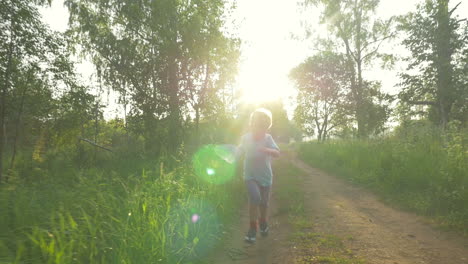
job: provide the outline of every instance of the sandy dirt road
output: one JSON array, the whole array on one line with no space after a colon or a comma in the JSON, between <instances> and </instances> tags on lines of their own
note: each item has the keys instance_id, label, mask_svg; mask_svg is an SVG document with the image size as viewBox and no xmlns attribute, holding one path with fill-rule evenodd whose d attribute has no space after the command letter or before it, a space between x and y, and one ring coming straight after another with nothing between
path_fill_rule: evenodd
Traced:
<instances>
[{"instance_id":1,"label":"sandy dirt road","mask_svg":"<svg viewBox=\"0 0 468 264\"><path fill-rule=\"evenodd\" d=\"M428 220L423 217L391 208L378 200L374 195L360 187L355 186L312 167L290 154L283 157L300 169L304 172L303 182L301 186L305 200L306 219L313 225L314 232L340 237L348 237L343 242L347 250L364 261L364 263L377 264L468 264L468 239L453 233L438 230L430 225ZM248 219L247 208L241 212L241 217L232 228L227 242L210 261L210 263L240 263L255 264L292 263L336 263L334 262L318 262L313 260L297 262L297 254L307 255L307 249L300 252L294 250L294 242L290 241L291 228L288 223L288 216L278 212L278 202L274 190L282 186L274 186L271 207L271 235L266 238L258 238L256 245L247 245L242 239L248 225ZM275 175L275 177L286 177L289 175Z\"/></svg>"}]
</instances>

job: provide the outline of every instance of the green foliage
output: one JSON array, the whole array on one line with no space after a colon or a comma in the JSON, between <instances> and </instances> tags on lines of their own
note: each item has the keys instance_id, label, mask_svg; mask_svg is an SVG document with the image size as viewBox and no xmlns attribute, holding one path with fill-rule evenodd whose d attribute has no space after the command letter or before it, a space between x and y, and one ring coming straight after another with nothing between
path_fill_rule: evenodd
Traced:
<instances>
[{"instance_id":1,"label":"green foliage","mask_svg":"<svg viewBox=\"0 0 468 264\"><path fill-rule=\"evenodd\" d=\"M309 58L291 71L290 76L299 92L297 96L297 105L295 111L294 119L304 131L308 135L313 135L317 129L317 138L319 141L326 140L331 133L338 128L342 128L347 126L350 120L351 107L348 102L347 95L349 92L349 78L347 70L347 62L345 56L329 51L324 51Z\"/></svg>"},{"instance_id":2,"label":"green foliage","mask_svg":"<svg viewBox=\"0 0 468 264\"><path fill-rule=\"evenodd\" d=\"M52 155L42 163L31 167L28 178L5 184L0 188L0 220L2 224L0 228L0 261L7 263L167 263L186 263L204 256L216 246L222 234L220 231L223 225L230 221L232 215L237 209L242 199L235 199L242 191L242 185L238 177L223 185L212 185L194 176L190 164L162 157L156 159L146 156L101 154L97 156L100 165L81 169L74 166L74 162L58 155ZM85 151L87 156L93 156L93 149Z\"/></svg>"},{"instance_id":3,"label":"green foliage","mask_svg":"<svg viewBox=\"0 0 468 264\"><path fill-rule=\"evenodd\" d=\"M380 133L385 122L388 118L388 107L391 97L380 91L380 82L373 82L366 80L364 72L366 68L374 67L375 63L381 61L385 66L394 55L381 52L381 45L395 36L393 18L385 20L374 17L380 0L303 0L306 5L311 4L318 7L323 7L321 15L321 23L326 24L331 36L326 40L319 40L327 49L332 48L339 54L346 57L346 75L348 79L347 85L349 89L348 99L357 127L357 136L363 138Z\"/></svg>"},{"instance_id":4,"label":"green foliage","mask_svg":"<svg viewBox=\"0 0 468 264\"><path fill-rule=\"evenodd\" d=\"M51 30L42 21L37 7L50 4L50 1L29 1L19 0L17 1L1 1L0 6L0 126L0 179L2 181L2 173L12 174L16 164L17 153L32 146L38 140L42 140L40 146L44 147L44 135L51 131L51 126L60 125L60 133L68 133L72 129L76 130L86 117L83 113L89 112L89 107L94 98L88 94L87 88L78 82L73 63L70 60L69 42L63 34ZM63 123L64 112L68 113L68 119L73 125ZM7 156L10 158L8 166L3 166ZM73 100L81 102L73 104L65 103ZM71 117L71 113L75 113L75 117Z\"/></svg>"},{"instance_id":5,"label":"green foliage","mask_svg":"<svg viewBox=\"0 0 468 264\"><path fill-rule=\"evenodd\" d=\"M426 214L435 217L440 217L442 223L447 225L454 226L468 233L468 213L466 205L468 201L468 177L467 132L459 127L455 128L456 124L452 125L444 140L441 139L439 130L422 122L412 122L398 128L393 136L389 138L365 141L332 141L326 144L306 143L300 146L300 154L302 159L318 167L334 173L351 181L366 186L377 192L390 202L422 214Z\"/></svg>"},{"instance_id":6,"label":"green foliage","mask_svg":"<svg viewBox=\"0 0 468 264\"><path fill-rule=\"evenodd\" d=\"M154 1L115 0L109 1L88 1L69 0L64 1L70 12L70 26L69 35L81 48L82 53L90 57L96 66L98 74L105 85L119 93L123 104L131 109L124 114L129 116L129 127L143 136L147 140L147 149L158 152L162 150L172 151L178 148L183 138L183 119L194 115L194 133L198 138L200 119L225 110L228 103L229 93L224 90L233 79L236 72L239 45L239 41L226 33L223 28L230 7L225 1L215 0L179 1L174 0Z\"/></svg>"},{"instance_id":7,"label":"green foliage","mask_svg":"<svg viewBox=\"0 0 468 264\"><path fill-rule=\"evenodd\" d=\"M454 9L449 9L449 1L443 0L428 0L418 5L415 11L401 17L399 27L404 36L403 43L412 54L405 60L409 63L406 71L401 73L401 81L402 90L399 95L401 100L400 113L403 119L418 116L428 118L436 124L440 124L445 127L448 121L455 119L465 122L468 115L467 103L468 99L468 82L467 77L468 45L466 39L468 31L468 23L453 14L459 4Z\"/></svg>"}]
</instances>

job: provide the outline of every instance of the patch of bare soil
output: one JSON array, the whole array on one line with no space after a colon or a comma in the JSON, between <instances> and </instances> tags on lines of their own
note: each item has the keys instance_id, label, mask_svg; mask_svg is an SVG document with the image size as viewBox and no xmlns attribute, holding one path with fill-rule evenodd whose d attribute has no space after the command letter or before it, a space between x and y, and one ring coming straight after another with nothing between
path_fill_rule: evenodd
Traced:
<instances>
[{"instance_id":1,"label":"patch of bare soil","mask_svg":"<svg viewBox=\"0 0 468 264\"><path fill-rule=\"evenodd\" d=\"M311 167L294 157L292 163L307 173L303 185L306 200L305 205L309 222L313 224L314 233L326 234L342 238L346 249L352 254L364 259L364 263L377 264L468 264L468 240L456 234L438 230L428 224L428 220L423 217L394 209L382 203L372 194L362 188L351 185L343 181Z\"/></svg>"},{"instance_id":2,"label":"patch of bare soil","mask_svg":"<svg viewBox=\"0 0 468 264\"><path fill-rule=\"evenodd\" d=\"M214 264L233 263L260 264L281 264L328 263L355 264L359 263L378 264L468 264L468 239L454 233L438 230L429 224L426 218L392 208L384 204L366 190L329 175L302 162L291 154L282 156L283 161L289 162L304 172L303 181L299 190L289 196L303 195L305 212L297 217L280 213L276 188L282 188L274 185L270 211L270 221L271 231L269 236L265 238L258 236L255 244L251 245L243 241L249 220L247 206L241 210L239 219L227 232L227 240L206 263ZM288 177L287 173L280 173L274 177Z\"/></svg>"},{"instance_id":3,"label":"patch of bare soil","mask_svg":"<svg viewBox=\"0 0 468 264\"><path fill-rule=\"evenodd\" d=\"M227 231L225 242L212 257L210 257L207 263L219 264L230 263L261 264L277 264L290 263L289 246L288 236L290 227L289 226L287 216L280 212L275 191L277 186L274 180L270 202L269 215L269 225L270 229L268 237L262 237L258 232L256 243L252 244L245 242L244 238L249 226L249 220L248 207L247 203L240 212L240 218ZM287 175L275 175L275 177L287 177Z\"/></svg>"}]
</instances>

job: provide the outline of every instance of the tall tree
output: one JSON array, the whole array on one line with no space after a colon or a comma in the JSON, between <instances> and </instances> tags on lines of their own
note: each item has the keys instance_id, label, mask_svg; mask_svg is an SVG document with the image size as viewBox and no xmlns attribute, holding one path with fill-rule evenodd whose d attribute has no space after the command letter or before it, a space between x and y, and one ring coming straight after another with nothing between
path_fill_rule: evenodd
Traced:
<instances>
[{"instance_id":1,"label":"tall tree","mask_svg":"<svg viewBox=\"0 0 468 264\"><path fill-rule=\"evenodd\" d=\"M326 23L330 32L336 37L336 44L340 44L341 48L348 59L348 71L351 73L350 78L351 99L354 106L354 113L357 124L358 132L358 136L362 138L367 136L371 131L369 120L367 114L373 106L374 100L365 79L363 71L368 68L379 58L391 58L390 54L385 54L381 53L380 48L383 43L394 36L393 25L393 19L385 20L377 19L375 15L379 0L307 0L304 2L323 6L324 8L321 19L322 23Z\"/></svg>"},{"instance_id":2,"label":"tall tree","mask_svg":"<svg viewBox=\"0 0 468 264\"><path fill-rule=\"evenodd\" d=\"M408 68L401 75L402 80L401 85L403 89L399 95L402 103L409 112L414 112L414 105L424 105L429 106L430 118L444 128L452 118L466 119L468 99L468 82L466 78L468 74L468 22L453 15L459 4L449 10L449 0L428 0L418 5L415 11L401 18L400 29L406 33L403 43L410 51L412 55L407 58Z\"/></svg>"},{"instance_id":3,"label":"tall tree","mask_svg":"<svg viewBox=\"0 0 468 264\"><path fill-rule=\"evenodd\" d=\"M71 33L82 47L85 54L90 55L104 81L113 89L128 97L133 111L129 114L142 120L147 145L151 148L160 149L162 142L167 142L166 147L172 150L176 149L181 139L182 115L192 110L200 115L200 111L206 104L204 94L213 87L212 83L224 73L219 66L225 58L227 50L236 51L236 40L227 36L223 31L226 2L221 0L178 1L174 0L150 1L116 0L105 1L95 0L82 1L74 0L66 0L65 2L70 11L70 19Z\"/></svg>"},{"instance_id":4,"label":"tall tree","mask_svg":"<svg viewBox=\"0 0 468 264\"><path fill-rule=\"evenodd\" d=\"M317 132L317 139L320 141L326 140L330 132L337 127L346 125L348 121L347 115L348 109L346 97L349 89L349 75L347 67L347 60L345 56L328 51L317 54L311 57L293 69L290 74L290 78L294 81L295 85L298 90L297 105L295 112L295 119L305 131L307 134L311 135Z\"/></svg>"},{"instance_id":5,"label":"tall tree","mask_svg":"<svg viewBox=\"0 0 468 264\"><path fill-rule=\"evenodd\" d=\"M220 19L224 11L221 7L215 10L199 9L195 6L193 12L199 14L192 16L187 29L187 37L183 42L184 55L181 72L182 76L181 86L183 95L189 106L195 113L194 124L195 122L195 141L197 146L200 137L199 124L203 114L208 117L214 113L223 115L227 102L220 99L224 97L224 90L227 84L233 81L236 70L238 55L238 40L227 37L219 26Z\"/></svg>"}]
</instances>

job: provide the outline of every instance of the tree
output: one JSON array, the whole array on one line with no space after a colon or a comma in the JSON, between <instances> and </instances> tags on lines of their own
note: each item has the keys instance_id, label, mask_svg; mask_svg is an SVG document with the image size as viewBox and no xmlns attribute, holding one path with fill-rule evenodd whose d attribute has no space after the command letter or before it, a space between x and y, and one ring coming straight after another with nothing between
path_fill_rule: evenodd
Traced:
<instances>
[{"instance_id":1,"label":"tree","mask_svg":"<svg viewBox=\"0 0 468 264\"><path fill-rule=\"evenodd\" d=\"M36 130L51 119L53 110L56 106L54 97L58 97L69 89L74 89L77 85L73 64L70 62L67 41L63 35L52 31L42 22L37 8L51 3L49 1L36 1L17 0L13 1L0 1L0 8L0 152L0 181L4 170L3 162L5 158L7 139L12 148L9 169L13 169L20 139L22 135L33 136L32 131Z\"/></svg>"},{"instance_id":2,"label":"tree","mask_svg":"<svg viewBox=\"0 0 468 264\"><path fill-rule=\"evenodd\" d=\"M183 115L195 110L196 120L200 118L200 111L210 104L206 95L213 94L211 90L225 88L213 85L220 80L230 79L225 77L226 58L236 57L238 47L236 39L227 36L223 30L226 1L215 0L178 1L174 0L149 1L117 0L104 1L96 0L88 1L69 0L65 1L70 13L70 33L83 48L83 53L90 56L105 84L129 99L131 119L142 125L136 130L143 130L148 148L158 150L163 147L175 151L181 140ZM229 64L236 64L237 59L233 59Z\"/></svg>"},{"instance_id":3,"label":"tree","mask_svg":"<svg viewBox=\"0 0 468 264\"><path fill-rule=\"evenodd\" d=\"M385 60L393 58L390 54L385 54L380 52L381 45L386 41L394 37L393 24L393 19L385 20L375 19L375 12L380 0L307 0L304 2L316 5L322 4L324 7L321 20L328 25L329 30L336 38L335 44L339 44L341 49L347 58L347 64L350 75L350 92L355 119L357 123L358 135L361 138L367 137L371 131L370 123L366 116L374 100L362 72L380 57Z\"/></svg>"},{"instance_id":4,"label":"tree","mask_svg":"<svg viewBox=\"0 0 468 264\"><path fill-rule=\"evenodd\" d=\"M459 4L449 10L449 0L429 0L417 6L417 10L401 18L399 28L406 33L403 43L412 54L405 60L409 63L406 71L400 74L402 90L399 95L402 104L411 116L417 108L413 107L419 105L428 106L431 120L444 128L452 118L462 119L467 117L468 111L466 106L468 102L468 82L466 78L468 74L468 22L453 15Z\"/></svg>"},{"instance_id":5,"label":"tree","mask_svg":"<svg viewBox=\"0 0 468 264\"><path fill-rule=\"evenodd\" d=\"M199 145L200 135L200 119L204 113L206 118L212 115L223 115L225 111L224 106L228 103L223 100L224 96L223 91L227 84L233 81L235 76L238 57L239 57L237 40L226 37L218 26L223 12L223 8L217 8L216 12L206 13L208 10L193 10L201 14L192 17L193 21L188 24L189 28L187 30L190 34L183 44L186 54L184 57L182 72L182 94L190 107L195 113L195 145Z\"/></svg>"},{"instance_id":6,"label":"tree","mask_svg":"<svg viewBox=\"0 0 468 264\"><path fill-rule=\"evenodd\" d=\"M317 130L317 138L320 142L326 140L332 130L340 126L346 125L348 121L347 114L349 106L346 105L346 99L349 88L349 74L347 70L347 61L345 56L328 51L319 53L309 58L291 71L290 76L298 90L297 105L295 112L295 119L308 135L313 135Z\"/></svg>"}]
</instances>

